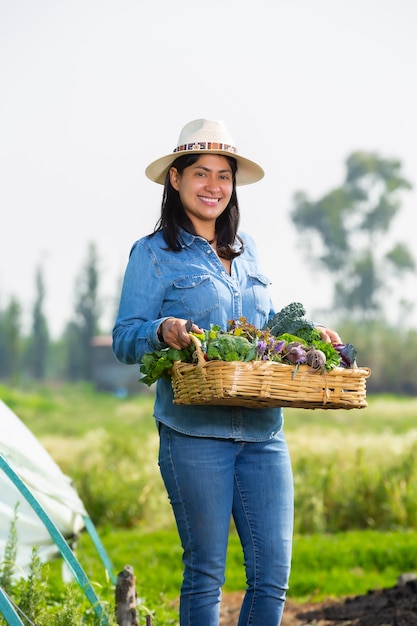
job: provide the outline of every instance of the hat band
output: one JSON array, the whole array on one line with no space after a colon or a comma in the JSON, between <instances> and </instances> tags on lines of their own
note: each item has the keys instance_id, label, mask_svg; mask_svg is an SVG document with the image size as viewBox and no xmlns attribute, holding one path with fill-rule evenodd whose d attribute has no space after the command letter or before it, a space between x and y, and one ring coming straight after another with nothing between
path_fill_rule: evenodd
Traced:
<instances>
[{"instance_id":1,"label":"hat band","mask_svg":"<svg viewBox=\"0 0 417 626\"><path fill-rule=\"evenodd\" d=\"M181 145L174 149L174 153L178 152L182 152L202 150L208 150L219 151L217 150L225 151L233 153L237 153L237 148L229 144L218 143L214 142L195 142Z\"/></svg>"}]
</instances>

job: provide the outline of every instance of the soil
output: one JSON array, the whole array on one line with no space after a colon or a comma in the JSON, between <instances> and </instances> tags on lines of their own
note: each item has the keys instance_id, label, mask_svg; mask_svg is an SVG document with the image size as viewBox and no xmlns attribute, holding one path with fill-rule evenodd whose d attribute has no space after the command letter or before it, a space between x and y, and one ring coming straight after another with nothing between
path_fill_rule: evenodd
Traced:
<instances>
[{"instance_id":1,"label":"soil","mask_svg":"<svg viewBox=\"0 0 417 626\"><path fill-rule=\"evenodd\" d=\"M369 591L366 595L357 596L338 601L331 601L320 603L297 604L290 599L287 600L281 626L417 626L417 580L410 580L394 587ZM223 593L220 626L237 626L239 612L244 592Z\"/></svg>"}]
</instances>

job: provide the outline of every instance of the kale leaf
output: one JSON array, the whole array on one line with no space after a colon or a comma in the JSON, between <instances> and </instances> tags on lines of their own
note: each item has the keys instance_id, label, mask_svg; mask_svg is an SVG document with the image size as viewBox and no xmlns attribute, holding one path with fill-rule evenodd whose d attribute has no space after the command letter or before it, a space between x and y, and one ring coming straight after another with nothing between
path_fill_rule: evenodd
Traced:
<instances>
[{"instance_id":1,"label":"kale leaf","mask_svg":"<svg viewBox=\"0 0 417 626\"><path fill-rule=\"evenodd\" d=\"M315 330L315 323L305 318L306 311L303 305L298 302L293 302L283 308L272 317L269 320L264 327L265 329L269 329L271 333L276 336L280 336L285 333L300 336L300 331L302 330L308 342L311 338L306 331L311 330Z\"/></svg>"}]
</instances>

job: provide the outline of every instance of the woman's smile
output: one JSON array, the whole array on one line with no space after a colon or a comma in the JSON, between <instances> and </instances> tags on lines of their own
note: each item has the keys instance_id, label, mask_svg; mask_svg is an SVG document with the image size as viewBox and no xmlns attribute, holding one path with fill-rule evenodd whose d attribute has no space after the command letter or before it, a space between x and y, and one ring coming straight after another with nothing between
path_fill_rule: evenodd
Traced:
<instances>
[{"instance_id":1,"label":"woman's smile","mask_svg":"<svg viewBox=\"0 0 417 626\"><path fill-rule=\"evenodd\" d=\"M210 206L216 206L219 201L219 199L217 198L213 198L209 197L199 196L200 200Z\"/></svg>"}]
</instances>

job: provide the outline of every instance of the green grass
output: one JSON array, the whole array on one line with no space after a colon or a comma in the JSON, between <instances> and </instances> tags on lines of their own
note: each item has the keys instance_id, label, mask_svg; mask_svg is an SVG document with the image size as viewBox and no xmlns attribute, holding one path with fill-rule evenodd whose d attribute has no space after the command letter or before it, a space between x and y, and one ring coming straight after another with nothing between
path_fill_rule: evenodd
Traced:
<instances>
[{"instance_id":1,"label":"green grass","mask_svg":"<svg viewBox=\"0 0 417 626\"><path fill-rule=\"evenodd\" d=\"M294 536L293 563L288 596L298 601L320 601L327 598L367 593L371 589L395 586L399 574L415 571L417 562L417 531L390 532L366 531L351 531L347 533L303 535ZM115 573L120 572L126 564L132 565L135 571L139 596L144 597L150 605L155 606L162 600L168 607L176 601L181 580L181 549L175 529L169 529L156 531L135 529L128 531L106 528L101 531L101 539L113 561ZM225 591L239 591L245 588L242 552L237 535L232 531L230 539L226 575ZM92 579L106 584L103 566L88 536L82 535L76 552Z\"/></svg>"},{"instance_id":2,"label":"green grass","mask_svg":"<svg viewBox=\"0 0 417 626\"><path fill-rule=\"evenodd\" d=\"M289 408L285 409L285 427L287 434L304 432L306 434L323 434L323 428L327 434L329 430L335 430L342 436L349 434L360 436L367 434L378 436L384 433L388 433L396 435L402 435L417 429L417 397L398 397L379 395L368 397L368 407L361 409L341 410L324 410L320 409L310 410L302 410Z\"/></svg>"},{"instance_id":3,"label":"green grass","mask_svg":"<svg viewBox=\"0 0 417 626\"><path fill-rule=\"evenodd\" d=\"M417 562L417 531L391 532L367 531L351 531L345 533L305 535L297 535L294 540L293 563L289 595L299 600L321 600L328 597L336 597L367 593L371 589L395 586L399 574L416 571Z\"/></svg>"},{"instance_id":4,"label":"green grass","mask_svg":"<svg viewBox=\"0 0 417 626\"><path fill-rule=\"evenodd\" d=\"M395 585L398 575L417 569L417 398L369 397L368 409L339 411L285 409L285 428L293 463L296 493L296 527L289 597L301 601L366 593L370 589ZM170 508L157 465L158 438L152 415L153 395L144 394L122 400L108 394L99 394L86 385L46 389L18 390L0 386L0 397L24 421L66 473L72 477L80 495L95 523L117 573L127 564L134 566L139 596L158 616L157 624L175 624L178 593L181 581L181 551ZM107 594L108 585L102 565L88 535L80 536L77 553L90 578ZM227 566L225 591L242 590L245 585L240 545L232 528ZM60 586L60 562L50 564L50 587Z\"/></svg>"}]
</instances>

